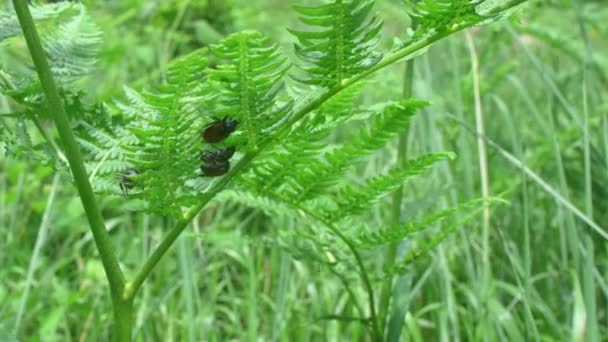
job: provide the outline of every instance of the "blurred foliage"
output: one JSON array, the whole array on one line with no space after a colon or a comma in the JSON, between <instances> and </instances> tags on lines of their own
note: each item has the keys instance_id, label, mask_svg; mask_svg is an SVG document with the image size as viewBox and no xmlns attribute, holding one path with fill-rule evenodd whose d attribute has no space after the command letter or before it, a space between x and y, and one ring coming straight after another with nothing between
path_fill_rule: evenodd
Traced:
<instances>
[{"instance_id":1,"label":"blurred foliage","mask_svg":"<svg viewBox=\"0 0 608 342\"><path fill-rule=\"evenodd\" d=\"M504 194L510 205L493 208L489 260L482 259L482 228L459 233L433 253L410 264L395 284L395 303L405 300L403 335L412 340L460 339L465 340L558 340L573 335L575 292L572 273L581 280L591 272L601 336L607 336L608 261L606 241L592 234L587 227L494 150L489 150L490 194ZM603 0L574 1L555 0L533 2L515 19L471 31L479 53L482 104L486 120L486 135L511 153L601 225L608 221L608 40L608 7ZM252 335L271 340L365 340L360 326L349 321L319 319L329 313L346 317L356 310L331 268L306 267L278 244L279 228L296 228L295 220L237 204L244 194L227 195L202 212L173 253L159 266L140 295L136 335L139 340L240 340ZM293 40L285 28L298 26L289 1L88 0L83 2L103 36L94 73L79 85L87 95L82 98L66 90L64 97L77 99L93 120L123 123L126 117L112 116L92 102L102 99L112 105L125 102L124 84L142 92L165 78L171 60L248 27L272 37L291 55ZM458 151L458 158L406 187L403 217L415 224L415 213L437 207L444 210L479 196L480 190L476 140L460 123L474 127L474 98L470 56L462 34L437 44L415 60L415 96L432 102L411 122L407 137L407 156L442 150ZM42 250L19 336L24 340L107 340L112 317L104 285L105 281L81 206L68 177L64 177L51 212L50 230ZM14 134L14 139L32 139L20 150L7 150L6 141L0 141L0 292L0 340L11 335L26 280L26 274L51 187L53 169L62 168L42 150L44 136ZM121 197L99 198L125 269L132 269L172 225L172 219L139 214L140 202ZM357 105L364 107L401 96L404 69L399 64L374 76L357 91ZM380 1L376 9L384 17L383 33L406 40L411 36L402 1ZM355 168L348 181L357 181L387 170L394 160L398 147L389 145ZM0 70L22 71L10 63L27 55L22 41L0 45ZM2 117L20 113L6 97L0 97L0 131L21 132ZM376 207L360 224L381 228L390 213L385 205ZM332 146L314 146L322 152L348 141L358 122L330 135ZM583 268L579 243L587 236L594 241L593 268ZM585 123L588 127L590 169L585 168ZM381 265L381 254L372 250L365 258ZM379 43L387 49L401 43L384 40ZM492 270L489 279L482 277L485 266ZM584 187L591 177L591 196ZM404 258L407 244L401 247L399 256ZM50 131L50 126L43 120L40 125ZM363 121L372 114L359 113ZM328 253L326 261L340 255ZM26 158L15 161L14 153Z\"/></svg>"}]
</instances>

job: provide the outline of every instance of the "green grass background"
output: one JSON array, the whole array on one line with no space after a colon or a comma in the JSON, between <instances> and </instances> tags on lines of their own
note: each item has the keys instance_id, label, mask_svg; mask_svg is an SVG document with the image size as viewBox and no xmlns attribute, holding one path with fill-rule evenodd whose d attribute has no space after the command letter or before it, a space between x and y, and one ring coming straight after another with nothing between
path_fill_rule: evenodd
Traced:
<instances>
[{"instance_id":1,"label":"green grass background","mask_svg":"<svg viewBox=\"0 0 608 342\"><path fill-rule=\"evenodd\" d=\"M403 189L405 217L430 207L441 209L481 196L484 176L490 195L505 198L510 203L490 208L488 219L480 216L425 257L416 261L405 275L396 280L392 308L405 319L401 341L607 341L608 331L608 242L594 229L608 229L608 7L605 0L532 1L512 19L454 35L435 45L414 61L413 96L431 101L432 105L417 116L406 134L406 156L445 150L457 152L458 159L434 168L431 174ZM260 243L261 237L276 231L276 224L259 212L215 202L205 209L151 276L136 299L136 336L139 341L318 341L367 340L359 324L321 320L322 315L347 310L348 298L340 283L328 270L293 259L290 255ZM18 339L25 341L104 341L109 339L112 314L105 277L75 189L65 176L55 176L49 168L0 156L0 341ZM90 99L119 100L124 83L138 88L157 81L158 75L172 58L240 29L255 29L271 36L291 55L293 40L284 28L297 25L290 1L268 0L244 1L130 0L122 1L84 1L105 33L99 69L87 82ZM137 213L127 198L99 198L124 269L132 271L171 226L171 222ZM363 106L401 97L403 92L405 64L399 64L370 78L359 102ZM409 21L400 1L378 1L377 10L385 20L385 47L390 47L392 37L406 35ZM395 161L398 144L369 160L360 173L375 173ZM475 130L476 97L478 114L484 120L487 166L480 168L480 154ZM382 227L393 214L389 200L366 219L369 227ZM14 57L14 51L0 51L0 64ZM0 96L0 112L8 112L8 102ZM345 127L335 138L350 134ZM477 57L478 68L471 67Z\"/></svg>"}]
</instances>

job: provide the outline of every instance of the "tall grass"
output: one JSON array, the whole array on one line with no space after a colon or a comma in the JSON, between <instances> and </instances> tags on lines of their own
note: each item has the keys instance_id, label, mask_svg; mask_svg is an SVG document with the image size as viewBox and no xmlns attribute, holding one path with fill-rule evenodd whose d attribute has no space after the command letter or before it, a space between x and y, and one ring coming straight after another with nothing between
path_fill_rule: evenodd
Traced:
<instances>
[{"instance_id":1,"label":"tall grass","mask_svg":"<svg viewBox=\"0 0 608 342\"><path fill-rule=\"evenodd\" d=\"M380 305L390 340L433 341L530 341L553 340L598 341L608 334L608 120L607 87L594 56L608 53L601 24L608 21L608 11L602 2L575 2L571 8L553 1L528 10L519 22L509 22L455 36L430 49L427 54L378 75L366 89L362 104L393 96L414 96L432 101L433 105L417 118L400 142L367 165L367 173L409 156L431 151L453 150L459 158L434 169L431 176L406 188L378 211L369 225L409 218L428 207L447 208L469 198L499 194L510 204L497 207L438 247L430 256L416 261L407 274L383 285ZM140 294L135 332L137 340L237 340L250 341L365 340L365 333L357 321L326 319L353 310L340 280L324 268L312 267L262 243L265 235L274 233L269 219L262 214L219 203L205 210L180 240L173 256L164 260ZM103 273L72 189L42 167L1 157L0 164L0 337L16 335L23 340L107 340L110 309L103 299ZM115 218L107 222L127 268L158 242L171 223L134 213L135 205L124 199L109 199L100 205ZM154 52L154 59L165 62L179 42L166 32L154 32L165 39L142 41L139 48ZM525 29L526 21L558 34L577 48L580 60L571 51ZM236 27L258 25L262 31L275 32L270 22L242 16L249 4L237 1L241 7L234 18ZM98 91L111 99L112 82L143 77L149 71L128 67L126 74L110 73L112 78ZM95 8L110 37L118 37L129 21L112 26L110 13L100 5ZM390 11L385 29L405 33L407 19ZM410 247L406 243L394 246L378 259L399 256ZM255 2L271 11L273 0ZM281 22L291 20L289 14L278 11ZM387 1L379 10L386 11L396 4ZM119 40L107 43L121 48ZM133 44L131 35L123 44ZM483 132L478 118L483 114ZM284 227L294 224L285 218ZM173 24L171 32L181 29ZM0 111L6 107L0 99Z\"/></svg>"}]
</instances>

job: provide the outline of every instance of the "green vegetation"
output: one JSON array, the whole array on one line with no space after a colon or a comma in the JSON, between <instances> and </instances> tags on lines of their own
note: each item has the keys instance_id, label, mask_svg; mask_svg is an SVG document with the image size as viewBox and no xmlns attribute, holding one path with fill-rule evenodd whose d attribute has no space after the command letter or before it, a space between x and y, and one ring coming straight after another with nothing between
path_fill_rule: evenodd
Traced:
<instances>
[{"instance_id":1,"label":"green vegetation","mask_svg":"<svg viewBox=\"0 0 608 342\"><path fill-rule=\"evenodd\" d=\"M601 341L608 333L608 193L608 5L602 0L437 0L403 1L343 0L277 1L212 0L39 2L28 7L25 0L13 0L0 7L0 341L208 341L238 340L305 341L450 341Z\"/></svg>"}]
</instances>

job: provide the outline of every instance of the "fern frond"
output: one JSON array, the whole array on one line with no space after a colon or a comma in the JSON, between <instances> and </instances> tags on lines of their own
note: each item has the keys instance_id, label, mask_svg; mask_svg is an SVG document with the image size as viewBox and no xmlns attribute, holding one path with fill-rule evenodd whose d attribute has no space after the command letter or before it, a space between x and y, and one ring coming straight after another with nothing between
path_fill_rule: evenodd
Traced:
<instances>
[{"instance_id":1,"label":"fern frond","mask_svg":"<svg viewBox=\"0 0 608 342\"><path fill-rule=\"evenodd\" d=\"M248 147L253 150L257 149L257 141L265 130L273 126L284 116L290 105L289 101L280 105L277 97L283 86L282 80L289 67L286 58L276 44L270 44L270 39L255 31L245 31L229 36L218 44L211 46L211 52L226 63L218 65L217 69L207 69L211 86L210 90L214 92L216 97L212 103L211 114L219 118L226 117L240 121L239 130L244 130Z\"/></svg>"},{"instance_id":2,"label":"fern frond","mask_svg":"<svg viewBox=\"0 0 608 342\"><path fill-rule=\"evenodd\" d=\"M93 186L94 191L101 193L115 194L119 194L121 190L120 191L118 180L119 182L119 177L117 174L114 178L104 177L91 177L91 181ZM93 172L95 165L86 165L88 172Z\"/></svg>"},{"instance_id":3,"label":"fern frond","mask_svg":"<svg viewBox=\"0 0 608 342\"><path fill-rule=\"evenodd\" d=\"M452 234L464 227L467 223L478 215L483 211L484 206L479 207L470 211L465 217L445 223L440 227L438 232L432 233L429 237L417 239L414 246L409 250L399 263L393 270L389 270L390 273L396 273L403 274L409 271L408 266L418 258L427 254Z\"/></svg>"},{"instance_id":4,"label":"fern frond","mask_svg":"<svg viewBox=\"0 0 608 342\"><path fill-rule=\"evenodd\" d=\"M312 132L328 131L340 125L349 121L361 111L355 110L355 104L357 99L361 94L363 88L367 85L366 82L360 82L343 90L323 104L318 110L311 114L304 124L310 126L308 130Z\"/></svg>"},{"instance_id":5,"label":"fern frond","mask_svg":"<svg viewBox=\"0 0 608 342\"><path fill-rule=\"evenodd\" d=\"M56 4L30 5L30 9L32 16L35 20L43 20L56 17L69 9L82 8L81 5L68 2L62 2ZM21 31L16 14L12 9L9 11L0 11L0 43L6 39L18 35Z\"/></svg>"},{"instance_id":6,"label":"fern frond","mask_svg":"<svg viewBox=\"0 0 608 342\"><path fill-rule=\"evenodd\" d=\"M97 61L97 57L102 41L102 32L92 19L86 12L83 5L81 6L80 13L58 27L53 33L44 35L42 38L43 43L51 69L57 83L65 85L80 79L90 73L94 68Z\"/></svg>"},{"instance_id":7,"label":"fern frond","mask_svg":"<svg viewBox=\"0 0 608 342\"><path fill-rule=\"evenodd\" d=\"M288 197L293 198L295 202L306 201L324 193L326 189L334 184L343 174L345 170L353 166L356 160L368 155L385 146L388 141L404 130L410 119L417 110L427 105L424 101L411 99L398 102L386 107L369 129L362 128L358 133L351 136L350 142L324 155L322 159L318 159L297 172L289 181Z\"/></svg>"},{"instance_id":8,"label":"fern frond","mask_svg":"<svg viewBox=\"0 0 608 342\"><path fill-rule=\"evenodd\" d=\"M188 99L188 96L198 96L203 91L206 78L205 72L208 65L208 60L207 56L208 52L208 48L201 48L172 61L167 73L166 84L158 87L163 93L170 93L174 94L178 92L187 91L181 94L183 99Z\"/></svg>"},{"instance_id":9,"label":"fern frond","mask_svg":"<svg viewBox=\"0 0 608 342\"><path fill-rule=\"evenodd\" d=\"M114 104L116 108L125 118L128 122L132 121L136 121L144 119L151 119L157 117L159 114L155 107L147 101L146 97L141 93L129 87L123 87L124 101L117 102Z\"/></svg>"},{"instance_id":10,"label":"fern frond","mask_svg":"<svg viewBox=\"0 0 608 342\"><path fill-rule=\"evenodd\" d=\"M227 190L217 196L217 201L226 201L262 211L273 219L288 217L296 220L298 227L294 229L282 228L270 237L266 237L266 242L283 249L293 257L300 260L322 264L332 267L346 267L350 272L354 267L349 256L341 242L331 232L324 228L315 220L284 199L256 194L240 190Z\"/></svg>"},{"instance_id":11,"label":"fern frond","mask_svg":"<svg viewBox=\"0 0 608 342\"><path fill-rule=\"evenodd\" d=\"M277 193L282 189L286 187L286 180L293 174L298 172L317 160L319 155L326 146L325 140L327 139L329 131L309 132L304 130L291 135L289 139L259 155L253 163L251 170L248 174L244 175L241 180L245 187L257 193L266 194L270 192Z\"/></svg>"},{"instance_id":12,"label":"fern frond","mask_svg":"<svg viewBox=\"0 0 608 342\"><path fill-rule=\"evenodd\" d=\"M85 130L89 137L81 135L78 139L82 146L90 152L95 159L99 159L103 157L107 157L111 159L126 160L125 151L121 149L121 144L124 143L124 139L127 139L128 132L122 128L115 127L116 132L111 133L92 126L85 122L81 122L80 125Z\"/></svg>"},{"instance_id":13,"label":"fern frond","mask_svg":"<svg viewBox=\"0 0 608 342\"><path fill-rule=\"evenodd\" d=\"M327 147L326 141L332 129L350 120L357 112L354 108L355 100L359 95L365 83L362 82L342 92L327 102L318 110L300 122L293 130L292 134L278 145L262 154L254 161L250 177L244 177L249 187L260 193L266 193L282 187L289 175L314 163Z\"/></svg>"},{"instance_id":14,"label":"fern frond","mask_svg":"<svg viewBox=\"0 0 608 342\"><path fill-rule=\"evenodd\" d=\"M227 201L231 203L236 203L254 209L260 210L269 216L274 218L286 216L287 215L291 217L302 217L301 213L291 207L286 203L277 199L262 195L253 193L243 190L225 190L216 197L219 202Z\"/></svg>"},{"instance_id":15,"label":"fern frond","mask_svg":"<svg viewBox=\"0 0 608 342\"><path fill-rule=\"evenodd\" d=\"M306 262L310 262L334 268L339 266L351 264L348 259L347 255L337 249L337 245L333 239L328 240L318 233L323 230L314 228L305 230L295 229L293 230L281 229L278 235L274 239L274 244L291 255L294 259ZM352 274L352 266L348 273Z\"/></svg>"},{"instance_id":16,"label":"fern frond","mask_svg":"<svg viewBox=\"0 0 608 342\"><path fill-rule=\"evenodd\" d=\"M94 68L102 41L102 32L94 23L91 17L87 14L84 6L75 4L58 4L35 7L38 15L34 14L35 18L45 19L55 17L69 9L75 9L79 12L57 26L52 26L40 35L54 78L65 89L72 87L74 82L89 74ZM39 82L36 74L28 64L26 70L4 70L3 82L0 82L0 91L15 98L22 99L26 97L36 105L41 102ZM0 13L0 27L14 23L15 27L7 30L6 35L1 28L0 38L7 38L16 34L13 29L20 30L14 13Z\"/></svg>"},{"instance_id":17,"label":"fern frond","mask_svg":"<svg viewBox=\"0 0 608 342\"><path fill-rule=\"evenodd\" d=\"M300 20L305 24L315 27L315 31L288 30L298 39L298 44L295 44L296 54L305 63L301 67L305 74L301 76L294 76L295 79L305 84L314 85L330 88L341 85L343 81L377 64L382 59L382 54L374 50L380 42L380 33L383 21L375 17L369 18L375 3L373 0L335 0L328 4L316 6L294 6L294 10L300 15Z\"/></svg>"},{"instance_id":18,"label":"fern frond","mask_svg":"<svg viewBox=\"0 0 608 342\"><path fill-rule=\"evenodd\" d=\"M57 158L55 153L48 145L34 142L28 128L28 122L25 118L26 113L22 113L16 120L6 120L0 117L0 154L8 158L18 158L22 160L27 160L34 161L39 165L45 165L59 170L64 168L62 161Z\"/></svg>"},{"instance_id":19,"label":"fern frond","mask_svg":"<svg viewBox=\"0 0 608 342\"><path fill-rule=\"evenodd\" d=\"M138 139L138 144L130 148L131 154L126 159L135 165L140 174L139 179L145 190L142 195L150 204L150 209L162 215L181 215L180 207L185 204L181 201L186 181L196 177L199 163L198 156L200 149L198 131L195 126L196 116L192 113L188 112L180 102L177 94L156 94L148 93L143 95L146 103L155 109L157 115L153 117L142 117L140 121L135 121L129 126L129 130Z\"/></svg>"},{"instance_id":20,"label":"fern frond","mask_svg":"<svg viewBox=\"0 0 608 342\"><path fill-rule=\"evenodd\" d=\"M93 126L86 122L80 120L79 125L78 135L76 139L80 146L87 152L88 160L85 165L91 179L91 184L96 192L114 195L118 195L122 193L119 187L120 174L134 165L126 160L129 151L123 149L124 141L129 141L130 133L121 127L112 127L114 132L107 131Z\"/></svg>"},{"instance_id":21,"label":"fern frond","mask_svg":"<svg viewBox=\"0 0 608 342\"><path fill-rule=\"evenodd\" d=\"M425 215L423 219L418 221L413 221L397 225L389 228L374 232L364 232L360 234L357 240L358 247L363 248L370 248L403 241L412 235L430 228L435 224L445 221L453 217L464 213L469 214L488 204L482 199L475 199L451 208L436 212L430 215Z\"/></svg>"},{"instance_id":22,"label":"fern frond","mask_svg":"<svg viewBox=\"0 0 608 342\"><path fill-rule=\"evenodd\" d=\"M477 13L477 6L485 0L424 0L420 1L406 0L406 3L410 9L409 13L412 18L416 30L412 38L414 41L422 38L429 34L434 34L449 30L454 26L466 24L467 25L473 25L476 23L482 22L485 18Z\"/></svg>"},{"instance_id":23,"label":"fern frond","mask_svg":"<svg viewBox=\"0 0 608 342\"><path fill-rule=\"evenodd\" d=\"M79 142L89 153L92 158L86 165L96 178L94 184L101 184L96 190L120 195L119 181L127 169L135 169L138 174L134 178L135 188L128 196L142 198L147 202L149 211L160 215L181 217L181 207L190 206L198 191L192 187L194 181L199 179L199 155L202 148L199 131L201 122L197 108L197 103L205 99L203 92L206 79L203 71L207 68L206 50L201 49L175 61L169 66L166 83L157 87L157 91L139 92L125 87L126 101L115 105L127 121L125 129L117 126L107 130L92 126L85 122L81 123L84 133L79 136Z\"/></svg>"},{"instance_id":24,"label":"fern frond","mask_svg":"<svg viewBox=\"0 0 608 342\"><path fill-rule=\"evenodd\" d=\"M365 185L359 186L346 185L339 189L337 193L331 197L336 207L335 209L327 209L323 210L325 218L332 221L337 221L346 217L360 214L366 211L376 202L380 199L390 194L396 190L408 180L424 172L434 164L439 161L453 159L454 155L451 153L434 153L409 161L402 166L394 169L385 175L372 178Z\"/></svg>"}]
</instances>

